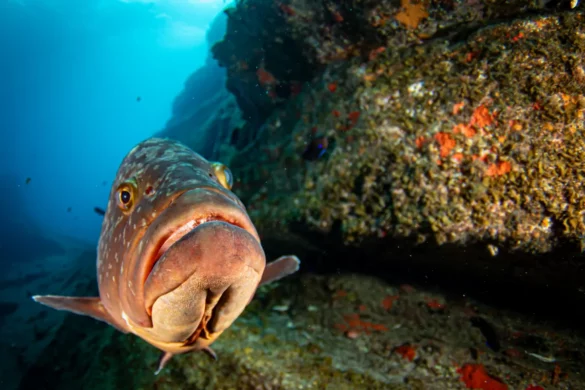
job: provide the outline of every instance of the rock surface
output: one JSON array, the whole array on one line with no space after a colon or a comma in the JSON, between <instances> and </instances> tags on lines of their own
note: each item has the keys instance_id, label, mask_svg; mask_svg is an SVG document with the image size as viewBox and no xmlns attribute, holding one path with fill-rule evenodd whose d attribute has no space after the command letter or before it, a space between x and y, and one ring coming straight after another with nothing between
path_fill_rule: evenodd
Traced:
<instances>
[{"instance_id":1,"label":"rock surface","mask_svg":"<svg viewBox=\"0 0 585 390\"><path fill-rule=\"evenodd\" d=\"M490 382L490 389L525 388L535 385L551 388L578 388L583 383L584 341L573 333L533 317L522 317L459 297L452 297L407 285L395 285L376 277L354 275L314 276L306 275L294 282L264 287L236 323L213 346L220 359L213 361L203 353L193 353L174 357L162 374L153 376L158 355L155 349L132 335L124 335L96 321L70 315L53 341L36 364L27 374L22 388L67 389L260 389L464 389L467 384Z\"/></svg>"},{"instance_id":2,"label":"rock surface","mask_svg":"<svg viewBox=\"0 0 585 390\"><path fill-rule=\"evenodd\" d=\"M1 310L0 315L0 359L3 363L0 367L0 388L8 390L19 388L31 388L22 385L22 380L27 380L26 372L35 364L59 335L60 330L67 317L65 313L52 310L33 302L31 296L35 294L92 295L97 294L95 282L95 247L68 238L45 236L29 232L29 238L34 242L53 242L64 252L57 255L51 253L31 259L24 258L25 262L13 267L4 266L0 279L0 308L12 307L11 311ZM53 367L59 362L51 361L47 367ZM83 327L79 330L83 335Z\"/></svg>"},{"instance_id":3,"label":"rock surface","mask_svg":"<svg viewBox=\"0 0 585 390\"><path fill-rule=\"evenodd\" d=\"M275 2L252 0L239 2L228 14L226 38L213 47L214 55L227 70L226 84L242 110L244 122L231 130L206 125L180 139L198 149L199 144L191 140L205 133L223 146L215 148L213 157L229 164L236 179L234 191L244 200L268 247L299 241L328 249L325 263L335 264L349 246L367 251L367 261L386 267L412 267L424 274L430 267L440 275L463 271L467 278L496 286L500 279L513 288L518 282L526 288L546 287L581 305L585 286L585 266L582 254L585 236L583 179L584 175L585 87L585 20L582 3L571 11L569 2L542 2L520 1L501 3L445 1L388 3L367 1L350 7L349 2Z\"/></svg>"},{"instance_id":4,"label":"rock surface","mask_svg":"<svg viewBox=\"0 0 585 390\"><path fill-rule=\"evenodd\" d=\"M481 241L514 250L540 253L549 251L560 241L570 241L583 246L585 223L582 216L585 205L580 184L584 176L583 136L585 119L585 70L583 41L585 21L582 14L572 12L502 24L480 30L463 43L436 39L408 50L382 47L365 62L358 57L339 65L332 65L302 93L272 114L264 124L253 147L239 153L230 161L235 174L241 181L238 189L253 210L255 219L261 225L299 220L314 229L328 232L339 221L345 243L351 243L372 237L413 237L420 242L430 239L440 244L449 242L462 244ZM321 158L311 161L308 151L317 140L326 151Z\"/></svg>"}]
</instances>

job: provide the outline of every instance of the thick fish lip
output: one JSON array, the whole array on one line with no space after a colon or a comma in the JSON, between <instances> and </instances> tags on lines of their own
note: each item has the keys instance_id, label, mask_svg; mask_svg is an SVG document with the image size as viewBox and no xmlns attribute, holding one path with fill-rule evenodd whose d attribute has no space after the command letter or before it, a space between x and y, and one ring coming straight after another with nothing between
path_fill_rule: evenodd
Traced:
<instances>
[{"instance_id":1,"label":"thick fish lip","mask_svg":"<svg viewBox=\"0 0 585 390\"><path fill-rule=\"evenodd\" d=\"M150 272L156 263L172 245L198 227L209 222L223 222L245 230L253 236L260 243L260 239L256 230L240 202L236 203L235 198L214 187L203 187L187 191L175 199L167 209L156 220L169 219L169 223L162 226L152 226L155 230L153 237L146 237L148 242L153 244L144 254L144 260L150 264ZM144 282L149 274L144 277Z\"/></svg>"},{"instance_id":2,"label":"thick fish lip","mask_svg":"<svg viewBox=\"0 0 585 390\"><path fill-rule=\"evenodd\" d=\"M210 222L221 222L241 228L245 230L245 228L239 224L229 220L227 220L217 216L212 215L207 217L203 216L189 221L183 225L173 229L175 231L168 236L168 237L161 240L162 243L157 244L158 250L156 250L152 263L152 267L154 267L158 260L178 241L199 227Z\"/></svg>"},{"instance_id":3,"label":"thick fish lip","mask_svg":"<svg viewBox=\"0 0 585 390\"><path fill-rule=\"evenodd\" d=\"M141 244L128 265L124 270L126 283L121 283L119 295L122 299L122 307L125 314L136 324L145 327L152 327L152 323L150 309L145 306L144 284L156 263L175 243L198 227L212 221L220 221L247 231L259 244L260 240L258 234L241 203L235 200L235 196L226 190L210 186L205 186L188 190L177 196L167 208L158 215L148 228L142 239Z\"/></svg>"},{"instance_id":4,"label":"thick fish lip","mask_svg":"<svg viewBox=\"0 0 585 390\"><path fill-rule=\"evenodd\" d=\"M159 249L154 251L154 258L152 267L168 249L175 243L192 231L201 225L210 222L223 222L238 227L247 231L260 241L258 234L239 200L213 187L205 187L189 191L181 195L173 201L169 208L176 207L175 204L180 204L184 196L189 196L191 191L205 191L209 193L208 195L221 202L218 206L225 206L228 202L232 203L229 208L221 207L214 211L201 212L197 206L192 213L187 213L187 218L181 218L180 222L173 226L169 226L167 234L162 236L154 246Z\"/></svg>"}]
</instances>

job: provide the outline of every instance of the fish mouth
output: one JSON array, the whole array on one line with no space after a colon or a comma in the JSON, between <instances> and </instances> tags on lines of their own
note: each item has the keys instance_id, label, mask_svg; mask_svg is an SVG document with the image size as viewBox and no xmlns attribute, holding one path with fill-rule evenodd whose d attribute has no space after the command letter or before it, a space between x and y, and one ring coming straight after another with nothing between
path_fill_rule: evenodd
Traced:
<instances>
[{"instance_id":1,"label":"fish mouth","mask_svg":"<svg viewBox=\"0 0 585 390\"><path fill-rule=\"evenodd\" d=\"M202 225L211 222L222 222L246 230L246 229L242 224L238 224L237 221L225 219L218 215L209 215L205 216L198 216L184 224L179 226L172 230L166 238L162 238L160 243L154 247L159 249L155 250L153 258L149 263L151 263L151 270L147 273L150 274L150 273L160 258L177 242L188 234Z\"/></svg>"},{"instance_id":2,"label":"fish mouth","mask_svg":"<svg viewBox=\"0 0 585 390\"><path fill-rule=\"evenodd\" d=\"M146 260L149 270L143 281L144 282L158 261L174 244L193 231L206 223L215 222L221 222L245 230L253 236L260 242L258 234L244 209L243 205L236 197L227 195L224 191L211 187L204 187L182 193L167 207L170 212L176 211L181 217L176 220L176 224L167 226L163 229L166 233L157 238L153 247L146 256L151 258ZM192 202L184 199L194 194L204 195L194 197L197 201ZM164 219L165 215L160 216Z\"/></svg>"},{"instance_id":3,"label":"fish mouth","mask_svg":"<svg viewBox=\"0 0 585 390\"><path fill-rule=\"evenodd\" d=\"M166 208L151 223L141 240L142 245L135 253L128 267L124 269L125 277L128 283L120 283L120 294L123 311L134 323L143 327L152 327L152 304L158 297L180 286L194 271L197 255L198 236L204 236L203 232L211 226L220 224L237 236L245 236L242 241L255 241L250 245L260 245L260 240L257 232L240 201L228 191L209 186L190 189L178 194ZM173 248L183 241L190 241L192 253L181 255L183 263L171 269L165 268L166 277L163 284L158 282L156 286L151 284L145 288L147 281L157 268L158 263L174 251Z\"/></svg>"}]
</instances>

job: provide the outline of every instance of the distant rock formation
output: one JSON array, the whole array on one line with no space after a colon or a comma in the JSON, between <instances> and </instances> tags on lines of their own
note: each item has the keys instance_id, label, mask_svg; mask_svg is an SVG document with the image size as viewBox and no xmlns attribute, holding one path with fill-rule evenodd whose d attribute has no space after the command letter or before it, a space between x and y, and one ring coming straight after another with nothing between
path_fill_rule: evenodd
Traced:
<instances>
[{"instance_id":1,"label":"distant rock formation","mask_svg":"<svg viewBox=\"0 0 585 390\"><path fill-rule=\"evenodd\" d=\"M195 71L184 84L184 89L175 99L172 109L172 117L158 135L177 139L190 145L194 150L208 158L218 158L222 141L229 139L234 129L243 124L240 118L240 111L233 95L225 88L226 78L226 71L217 64L210 55L203 66ZM222 13L216 17L207 33L207 39L209 47L222 38L225 32L226 15Z\"/></svg>"}]
</instances>

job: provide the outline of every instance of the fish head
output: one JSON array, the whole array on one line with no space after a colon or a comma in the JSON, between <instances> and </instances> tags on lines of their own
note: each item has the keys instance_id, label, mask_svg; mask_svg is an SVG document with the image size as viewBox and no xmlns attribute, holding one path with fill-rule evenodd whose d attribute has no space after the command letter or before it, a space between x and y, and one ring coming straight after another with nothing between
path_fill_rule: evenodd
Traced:
<instances>
[{"instance_id":1,"label":"fish head","mask_svg":"<svg viewBox=\"0 0 585 390\"><path fill-rule=\"evenodd\" d=\"M231 173L224 165L210 162L178 142L156 138L145 141L134 148L126 157L120 167L111 191L98 248L98 280L101 300L109 313L123 321L131 331L159 348L174 353L203 348L212 343L241 313L252 298L266 266L265 257L258 234L242 203L231 191Z\"/></svg>"}]
</instances>

